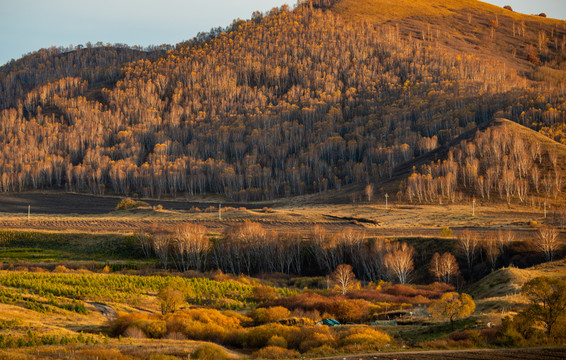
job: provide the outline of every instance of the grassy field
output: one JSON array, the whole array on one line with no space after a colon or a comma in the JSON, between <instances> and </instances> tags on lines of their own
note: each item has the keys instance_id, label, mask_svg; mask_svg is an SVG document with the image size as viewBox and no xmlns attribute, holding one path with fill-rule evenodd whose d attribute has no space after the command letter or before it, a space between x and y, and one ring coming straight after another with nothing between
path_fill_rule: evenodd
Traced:
<instances>
[{"instance_id":1,"label":"grassy field","mask_svg":"<svg viewBox=\"0 0 566 360\"><path fill-rule=\"evenodd\" d=\"M54 213L32 214L28 222L27 214L9 213L0 213L0 229L27 229L64 232L69 231L120 233L130 233L150 224L158 222L169 226L182 222L196 222L201 223L212 229L220 230L229 225L247 220L261 223L268 227L284 229L286 227L301 231L305 231L317 224L333 227L355 226L371 234L389 236L400 235L437 235L439 229L446 226L457 229L464 228L475 228L489 231L504 228L528 232L532 230L531 222L543 223L564 222L562 210L548 207L545 220L543 204L524 205L482 204L479 200L475 206L475 215L472 214L472 204L453 204L432 205L389 203L386 210L383 199L375 199L372 203L362 202L350 204L327 204L323 205L297 199L275 202L272 207L264 209L230 208L223 210L221 220L217 210L208 212L196 212L189 210L177 210L167 208L167 203L163 202L163 210L139 209L127 211L112 211L102 214L60 214Z\"/></svg>"}]
</instances>

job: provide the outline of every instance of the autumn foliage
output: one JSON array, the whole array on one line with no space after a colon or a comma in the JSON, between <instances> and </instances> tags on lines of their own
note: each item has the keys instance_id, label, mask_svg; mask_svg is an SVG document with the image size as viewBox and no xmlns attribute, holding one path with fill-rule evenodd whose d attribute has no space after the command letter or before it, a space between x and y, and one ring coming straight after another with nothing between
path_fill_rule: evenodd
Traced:
<instances>
[{"instance_id":1,"label":"autumn foliage","mask_svg":"<svg viewBox=\"0 0 566 360\"><path fill-rule=\"evenodd\" d=\"M287 6L254 16L250 21L236 21L223 31L213 31L165 52L161 48L149 53L136 49L105 47L41 51L24 61L11 64L0 73L2 111L0 115L0 191L17 191L47 188L151 197L220 193L237 200L257 200L338 189L347 184L367 184L391 177L397 167L448 142L461 133L491 119L498 110L512 120L538 128L559 140L563 138L564 100L549 90L525 87L523 79L499 63L438 47L434 42L401 36L394 27L350 23L325 10L333 1L320 0L292 11ZM457 176L463 171L465 187L479 187L471 165L434 171L431 178L444 177L442 190L411 191L411 198L427 199L441 195L452 199ZM487 182L485 174L482 188L492 191L495 185ZM46 70L33 72L34 65L41 64ZM556 29L556 44L561 33Z\"/></svg>"}]
</instances>

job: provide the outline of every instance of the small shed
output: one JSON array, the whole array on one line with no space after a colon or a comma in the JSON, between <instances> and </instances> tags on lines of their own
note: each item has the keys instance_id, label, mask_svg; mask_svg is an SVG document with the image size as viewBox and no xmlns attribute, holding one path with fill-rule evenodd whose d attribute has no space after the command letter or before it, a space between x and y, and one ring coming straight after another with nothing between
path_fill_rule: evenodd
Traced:
<instances>
[{"instance_id":1,"label":"small shed","mask_svg":"<svg viewBox=\"0 0 566 360\"><path fill-rule=\"evenodd\" d=\"M336 326L342 325L336 320L334 319L324 319L316 323L316 325Z\"/></svg>"}]
</instances>

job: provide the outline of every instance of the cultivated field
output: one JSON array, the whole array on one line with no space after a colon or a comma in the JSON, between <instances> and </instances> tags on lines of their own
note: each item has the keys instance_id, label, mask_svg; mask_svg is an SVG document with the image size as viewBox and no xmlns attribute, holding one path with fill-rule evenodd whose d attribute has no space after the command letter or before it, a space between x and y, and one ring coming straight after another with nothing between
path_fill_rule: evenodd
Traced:
<instances>
[{"instance_id":1,"label":"cultivated field","mask_svg":"<svg viewBox=\"0 0 566 360\"><path fill-rule=\"evenodd\" d=\"M268 229L287 230L307 232L317 223L333 229L354 226L372 236L438 236L441 228L448 227L456 231L470 228L487 233L504 228L514 230L523 238L533 237L534 223L549 223L561 226L566 224L564 209L547 208L547 219L544 218L544 209L539 206L495 205L484 206L478 201L472 215L472 204L419 205L399 203L389 203L386 209L383 199L375 200L371 203L361 202L351 204L319 205L313 197L295 198L268 203L224 203L222 199L196 198L189 201L169 200L158 200L146 201L154 208L143 208L127 211L113 211L120 198L50 192L52 193L0 195L0 228L55 231L108 232L130 233L155 222L168 226L184 222L199 222L213 231L221 231L227 226L247 220L261 223ZM31 215L28 221L27 204L31 205ZM222 203L222 214L220 219L217 208Z\"/></svg>"}]
</instances>

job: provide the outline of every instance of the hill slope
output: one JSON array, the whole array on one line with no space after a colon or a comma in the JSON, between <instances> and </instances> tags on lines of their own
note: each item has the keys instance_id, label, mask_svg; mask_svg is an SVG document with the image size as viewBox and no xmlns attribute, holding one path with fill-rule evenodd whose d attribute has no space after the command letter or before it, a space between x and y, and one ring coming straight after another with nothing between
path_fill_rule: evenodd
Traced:
<instances>
[{"instance_id":1,"label":"hill slope","mask_svg":"<svg viewBox=\"0 0 566 360\"><path fill-rule=\"evenodd\" d=\"M469 289L469 293L477 299L490 298L516 294L520 289L524 283L535 277L541 276L558 277L556 278L566 279L566 260L557 261L541 264L528 269L508 268L502 268L492 273L476 283Z\"/></svg>"},{"instance_id":2,"label":"hill slope","mask_svg":"<svg viewBox=\"0 0 566 360\"><path fill-rule=\"evenodd\" d=\"M499 198L508 202L515 201L534 204L535 198L542 198L546 201L552 200L563 203L565 185L562 180L566 174L566 145L558 143L539 133L514 122L504 119L497 119L481 129L464 134L448 146L441 148L406 165L397 171L401 177L412 167L412 175L400 185L405 198L410 201L453 201L464 194L486 201Z\"/></svg>"},{"instance_id":3,"label":"hill slope","mask_svg":"<svg viewBox=\"0 0 566 360\"><path fill-rule=\"evenodd\" d=\"M385 24L395 26L398 32L422 40L436 42L443 46L468 53L501 60L504 59L510 69L515 69L524 72L530 72L531 62L537 59L549 63L556 55L557 51L564 49L565 39L560 36L552 42L547 41L557 33L563 33L565 29L564 21L519 13L476 0L423 0L419 1L401 0L339 0L332 5L331 10L345 19L355 22L367 22L375 24ZM564 69L554 63L552 67L557 68L563 81L564 79Z\"/></svg>"},{"instance_id":4,"label":"hill slope","mask_svg":"<svg viewBox=\"0 0 566 360\"><path fill-rule=\"evenodd\" d=\"M391 177L397 167L452 141L460 135L491 120L495 113L535 128L548 127L548 134L562 140L559 130L566 120L566 103L552 83L539 84L527 81L521 71L511 71L505 65L510 59L504 54L496 58L480 48L477 55L467 54L468 47L452 47L442 43L439 33L422 39L407 35L405 30L396 31L391 26L344 21L341 14L303 4L294 10L276 9L247 21L236 21L224 33L179 45L165 55L126 64L108 88L92 92L98 85L77 75L37 86L15 100L17 105L0 113L0 163L2 191L24 191L28 189L55 188L96 193L138 194L147 197L214 192L239 200L257 200L319 192L332 188L381 182ZM562 57L558 44L566 33L563 22L533 19L542 28L553 27L536 58L548 61ZM531 65L522 60L517 60L524 69ZM421 13L434 10L435 3ZM338 2L335 7L348 5Z\"/></svg>"},{"instance_id":5,"label":"hill slope","mask_svg":"<svg viewBox=\"0 0 566 360\"><path fill-rule=\"evenodd\" d=\"M88 81L91 88L109 87L123 76L121 69L125 64L142 59L156 59L165 52L157 48L152 51L143 51L125 46L104 46L99 44L93 48L90 44L86 49L82 45L75 48L57 48L43 49L0 67L0 110L18 106L25 98L27 94L35 88L66 77L76 77Z\"/></svg>"}]
</instances>

